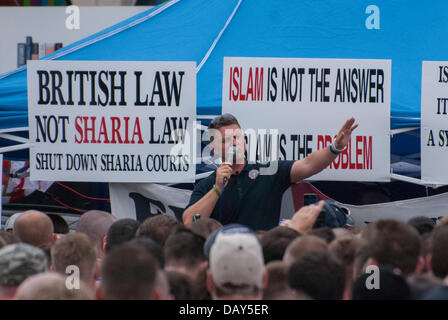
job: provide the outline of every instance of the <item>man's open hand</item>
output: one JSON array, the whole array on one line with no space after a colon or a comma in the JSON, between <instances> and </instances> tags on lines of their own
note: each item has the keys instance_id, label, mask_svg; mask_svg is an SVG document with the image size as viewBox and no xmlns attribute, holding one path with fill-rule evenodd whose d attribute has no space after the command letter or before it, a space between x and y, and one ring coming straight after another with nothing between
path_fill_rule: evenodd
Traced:
<instances>
[{"instance_id":1,"label":"man's open hand","mask_svg":"<svg viewBox=\"0 0 448 320\"><path fill-rule=\"evenodd\" d=\"M324 206L325 202L321 201L316 205L313 204L308 206L304 206L299 210L295 213L291 220L288 221L285 225L297 231L303 235L309 233L312 229L316 221L319 214Z\"/></svg>"},{"instance_id":2,"label":"man's open hand","mask_svg":"<svg viewBox=\"0 0 448 320\"><path fill-rule=\"evenodd\" d=\"M358 124L354 125L355 120L352 116L352 118L348 119L342 127L336 136L335 140L334 141L334 147L338 149L344 149L347 145L350 139L350 137L354 129L358 128Z\"/></svg>"}]
</instances>

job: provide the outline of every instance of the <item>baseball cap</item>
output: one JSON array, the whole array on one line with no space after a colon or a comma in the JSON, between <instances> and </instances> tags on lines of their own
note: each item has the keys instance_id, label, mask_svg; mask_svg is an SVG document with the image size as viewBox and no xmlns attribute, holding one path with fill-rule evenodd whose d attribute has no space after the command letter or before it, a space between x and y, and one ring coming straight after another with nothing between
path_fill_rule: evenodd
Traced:
<instances>
[{"instance_id":1,"label":"baseball cap","mask_svg":"<svg viewBox=\"0 0 448 320\"><path fill-rule=\"evenodd\" d=\"M237 289L240 291L251 290L255 287L262 288L262 283L264 268L264 261L262 247L260 242L255 232L249 228L239 224L230 224L213 232L208 238L204 246L205 255L209 258L209 262L210 270L216 286L222 289L229 288Z\"/></svg>"},{"instance_id":2,"label":"baseball cap","mask_svg":"<svg viewBox=\"0 0 448 320\"><path fill-rule=\"evenodd\" d=\"M318 219L314 227L315 228L321 227L338 228L350 228L354 227L354 221L348 209L339 205L335 201L325 200L325 203L320 214L322 217L322 219Z\"/></svg>"},{"instance_id":3,"label":"baseball cap","mask_svg":"<svg viewBox=\"0 0 448 320\"><path fill-rule=\"evenodd\" d=\"M22 212L17 212L8 218L4 226L4 230L8 231L9 230L13 230L14 224L18 217L24 213Z\"/></svg>"},{"instance_id":4,"label":"baseball cap","mask_svg":"<svg viewBox=\"0 0 448 320\"><path fill-rule=\"evenodd\" d=\"M41 272L45 272L47 268L47 259L43 250L39 248L23 243L17 243L8 245L0 249L0 285L20 285L24 280L30 276Z\"/></svg>"}]
</instances>

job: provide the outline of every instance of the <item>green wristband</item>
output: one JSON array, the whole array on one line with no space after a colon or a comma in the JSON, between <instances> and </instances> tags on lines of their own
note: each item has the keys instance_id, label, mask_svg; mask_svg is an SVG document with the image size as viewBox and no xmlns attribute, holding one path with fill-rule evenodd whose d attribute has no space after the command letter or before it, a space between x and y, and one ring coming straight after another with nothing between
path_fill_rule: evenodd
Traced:
<instances>
[{"instance_id":1,"label":"green wristband","mask_svg":"<svg viewBox=\"0 0 448 320\"><path fill-rule=\"evenodd\" d=\"M213 184L213 188L216 193L218 196L219 198L221 194L221 193L215 184L214 186Z\"/></svg>"}]
</instances>

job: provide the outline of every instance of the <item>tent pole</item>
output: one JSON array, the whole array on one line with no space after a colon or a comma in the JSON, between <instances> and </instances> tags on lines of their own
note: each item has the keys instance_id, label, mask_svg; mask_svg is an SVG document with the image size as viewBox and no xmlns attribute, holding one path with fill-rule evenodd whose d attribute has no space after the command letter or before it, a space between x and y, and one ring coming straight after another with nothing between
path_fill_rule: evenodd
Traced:
<instances>
[{"instance_id":1,"label":"tent pole","mask_svg":"<svg viewBox=\"0 0 448 320\"><path fill-rule=\"evenodd\" d=\"M434 188L438 188L446 185L443 184L441 184L426 182L415 178L409 177L402 175L391 173L390 176L393 179L406 182L412 183L428 187Z\"/></svg>"},{"instance_id":2,"label":"tent pole","mask_svg":"<svg viewBox=\"0 0 448 320\"><path fill-rule=\"evenodd\" d=\"M30 145L29 143L27 143L23 144L17 145L5 147L0 148L0 153L5 153L18 150L27 149L31 146Z\"/></svg>"}]
</instances>

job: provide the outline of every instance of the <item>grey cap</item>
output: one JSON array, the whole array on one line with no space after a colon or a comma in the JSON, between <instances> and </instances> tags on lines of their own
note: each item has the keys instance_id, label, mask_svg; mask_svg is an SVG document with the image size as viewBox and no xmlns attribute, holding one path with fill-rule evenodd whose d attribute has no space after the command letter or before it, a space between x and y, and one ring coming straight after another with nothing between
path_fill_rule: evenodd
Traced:
<instances>
[{"instance_id":1,"label":"grey cap","mask_svg":"<svg viewBox=\"0 0 448 320\"><path fill-rule=\"evenodd\" d=\"M24 213L22 212L17 212L8 218L4 226L4 230L8 231L9 230L13 230L14 224L18 217Z\"/></svg>"},{"instance_id":2,"label":"grey cap","mask_svg":"<svg viewBox=\"0 0 448 320\"><path fill-rule=\"evenodd\" d=\"M19 285L30 276L39 273L47 271L47 259L43 250L39 248L23 243L17 243L8 245L0 249L0 285Z\"/></svg>"}]
</instances>

